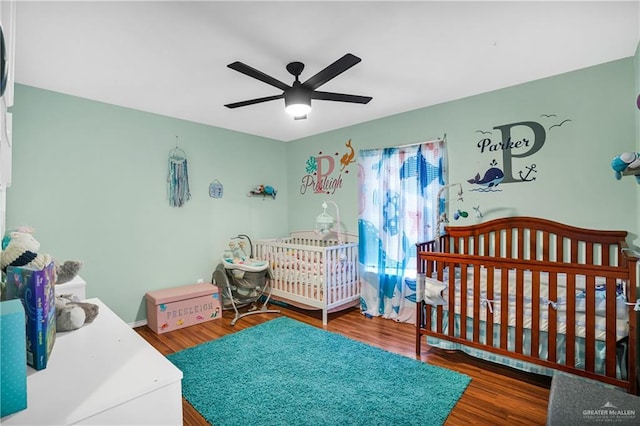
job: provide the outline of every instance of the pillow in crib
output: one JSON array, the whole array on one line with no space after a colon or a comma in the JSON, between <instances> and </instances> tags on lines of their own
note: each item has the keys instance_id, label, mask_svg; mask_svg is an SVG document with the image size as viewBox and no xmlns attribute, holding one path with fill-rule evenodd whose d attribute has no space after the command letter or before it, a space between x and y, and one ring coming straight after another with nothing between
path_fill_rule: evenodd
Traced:
<instances>
[{"instance_id":1,"label":"pillow in crib","mask_svg":"<svg viewBox=\"0 0 640 426\"><path fill-rule=\"evenodd\" d=\"M447 285L443 282L439 280L428 277L425 277L425 282L423 299L425 303L436 306L441 305L447 305L447 301L442 297L442 291L446 289Z\"/></svg>"}]
</instances>

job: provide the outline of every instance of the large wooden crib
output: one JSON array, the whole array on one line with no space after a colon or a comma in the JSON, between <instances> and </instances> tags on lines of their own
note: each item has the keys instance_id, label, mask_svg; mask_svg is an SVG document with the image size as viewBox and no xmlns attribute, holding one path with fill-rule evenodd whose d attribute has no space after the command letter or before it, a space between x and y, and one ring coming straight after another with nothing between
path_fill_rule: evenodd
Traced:
<instances>
[{"instance_id":1,"label":"large wooden crib","mask_svg":"<svg viewBox=\"0 0 640 426\"><path fill-rule=\"evenodd\" d=\"M495 354L550 369L563 371L624 388L637 395L637 320L636 309L640 309L640 303L636 303L637 258L626 245L626 231L593 230L574 227L544 219L529 217L508 217L470 226L445 227L447 233L436 240L418 244L418 295L416 329L416 353L420 355L422 336L431 336L482 353Z\"/></svg>"},{"instance_id":2,"label":"large wooden crib","mask_svg":"<svg viewBox=\"0 0 640 426\"><path fill-rule=\"evenodd\" d=\"M273 299L307 309L321 309L324 326L328 321L328 313L359 305L360 291L358 264L358 236L353 234L343 234L339 242L335 233L320 235L312 231L294 231L288 237L258 240L255 244L256 258L269 262L273 277L271 281L271 295Z\"/></svg>"}]
</instances>

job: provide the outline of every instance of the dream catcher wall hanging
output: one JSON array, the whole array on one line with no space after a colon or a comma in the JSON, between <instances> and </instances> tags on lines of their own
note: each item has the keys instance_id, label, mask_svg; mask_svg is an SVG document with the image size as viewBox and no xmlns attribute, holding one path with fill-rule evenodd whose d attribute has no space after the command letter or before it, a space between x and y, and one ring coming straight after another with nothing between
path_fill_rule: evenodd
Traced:
<instances>
[{"instance_id":1,"label":"dream catcher wall hanging","mask_svg":"<svg viewBox=\"0 0 640 426\"><path fill-rule=\"evenodd\" d=\"M168 194L169 204L173 207L182 207L191 197L188 179L188 171L186 153L176 145L169 153L168 164L168 175L167 179L168 187Z\"/></svg>"}]
</instances>

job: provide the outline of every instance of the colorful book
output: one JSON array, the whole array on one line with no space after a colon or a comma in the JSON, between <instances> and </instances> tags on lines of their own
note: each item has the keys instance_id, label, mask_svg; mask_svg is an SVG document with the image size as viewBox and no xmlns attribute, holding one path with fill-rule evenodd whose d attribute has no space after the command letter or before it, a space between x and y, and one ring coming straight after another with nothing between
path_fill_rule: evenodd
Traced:
<instances>
[{"instance_id":1,"label":"colorful book","mask_svg":"<svg viewBox=\"0 0 640 426\"><path fill-rule=\"evenodd\" d=\"M55 342L56 334L56 323L54 281L55 266L52 262L41 270L22 267L8 267L6 275L7 279L6 286L7 299L20 299L24 307L26 318L26 358L27 364L37 370L43 370L46 366Z\"/></svg>"}]
</instances>

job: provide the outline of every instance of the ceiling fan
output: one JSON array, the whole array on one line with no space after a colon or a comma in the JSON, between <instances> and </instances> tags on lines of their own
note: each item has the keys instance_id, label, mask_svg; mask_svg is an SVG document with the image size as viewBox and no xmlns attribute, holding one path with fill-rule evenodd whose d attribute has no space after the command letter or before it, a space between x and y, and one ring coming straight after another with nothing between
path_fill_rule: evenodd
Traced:
<instances>
[{"instance_id":1,"label":"ceiling fan","mask_svg":"<svg viewBox=\"0 0 640 426\"><path fill-rule=\"evenodd\" d=\"M315 90L319 87L360 62L361 59L352 54L348 53L307 80L303 83L298 80L304 68L304 64L300 62L291 62L286 67L287 71L295 77L295 82L290 86L258 70L238 61L231 63L228 67L249 76L282 90L281 94L238 102L224 105L229 108L236 108L284 98L286 110L297 119L305 119L311 108L311 99L343 102L367 104L373 97L336 93Z\"/></svg>"}]
</instances>

